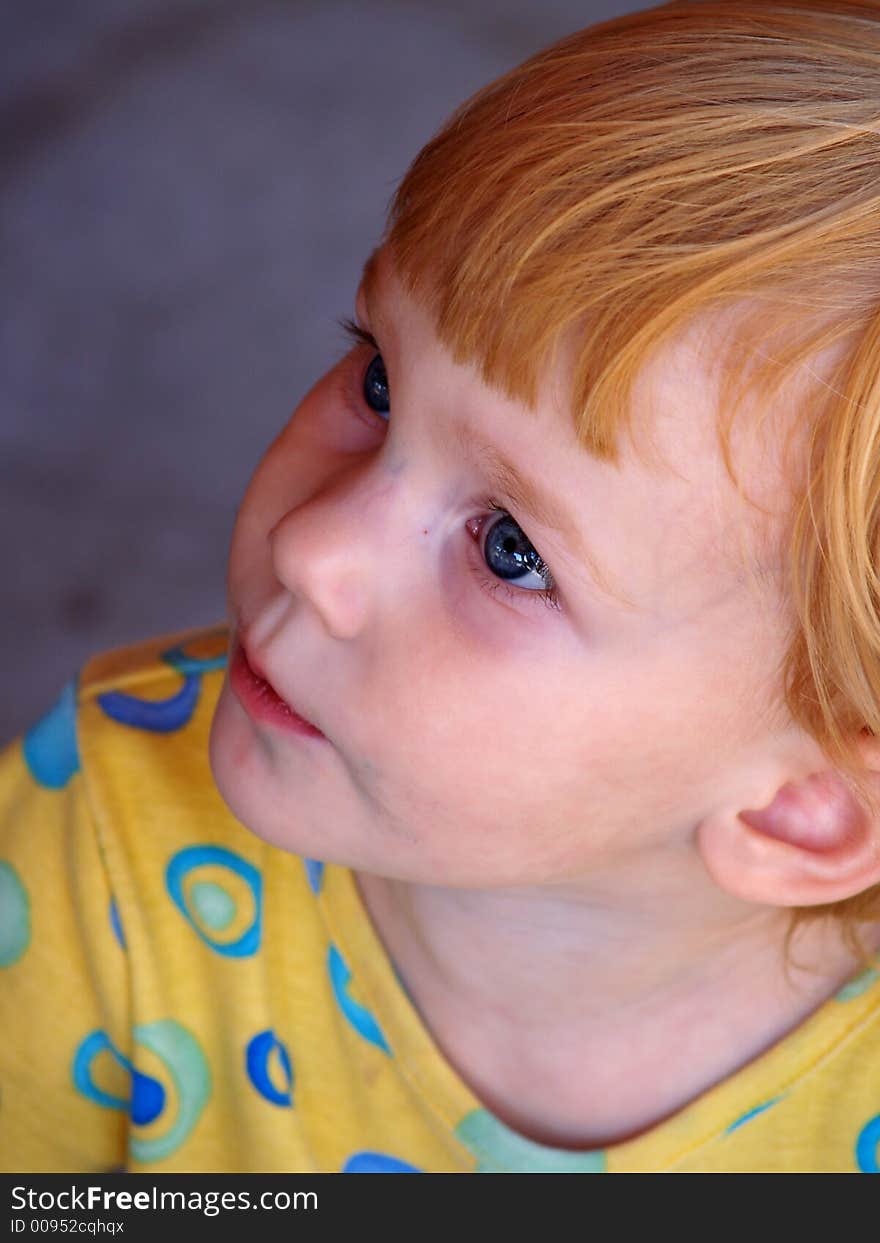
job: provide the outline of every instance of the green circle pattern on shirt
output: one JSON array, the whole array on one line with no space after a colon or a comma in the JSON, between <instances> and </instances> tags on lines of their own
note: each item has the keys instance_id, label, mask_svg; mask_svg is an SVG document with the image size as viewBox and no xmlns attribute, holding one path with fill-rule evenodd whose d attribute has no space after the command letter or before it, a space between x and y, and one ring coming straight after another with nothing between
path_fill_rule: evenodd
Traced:
<instances>
[{"instance_id":1,"label":"green circle pattern on shirt","mask_svg":"<svg viewBox=\"0 0 880 1243\"><path fill-rule=\"evenodd\" d=\"M196 913L203 923L212 931L223 931L231 924L236 914L236 904L234 898L217 884L212 882L198 882L191 887L190 900Z\"/></svg>"},{"instance_id":2,"label":"green circle pattern on shirt","mask_svg":"<svg viewBox=\"0 0 880 1243\"><path fill-rule=\"evenodd\" d=\"M197 1041L181 1024L170 1018L147 1024L139 1025L134 1028L135 1041L155 1054L164 1064L174 1084L178 1105L177 1118L165 1134L152 1139L132 1138L130 1146L131 1154L138 1162L147 1163L162 1160L178 1149L193 1129L211 1093L211 1079L208 1063Z\"/></svg>"},{"instance_id":3,"label":"green circle pattern on shirt","mask_svg":"<svg viewBox=\"0 0 880 1243\"><path fill-rule=\"evenodd\" d=\"M22 957L29 945L31 938L30 902L26 890L15 869L8 862L0 861L0 967L11 966Z\"/></svg>"},{"instance_id":4,"label":"green circle pattern on shirt","mask_svg":"<svg viewBox=\"0 0 880 1243\"><path fill-rule=\"evenodd\" d=\"M513 1131L487 1111L480 1109L469 1113L456 1128L455 1135L478 1159L477 1173L605 1173L606 1163L604 1151L576 1152L544 1146L529 1140Z\"/></svg>"},{"instance_id":5,"label":"green circle pattern on shirt","mask_svg":"<svg viewBox=\"0 0 880 1243\"><path fill-rule=\"evenodd\" d=\"M868 991L880 977L880 970L870 967L865 969L852 979L835 994L835 1000L842 1002L850 1001Z\"/></svg>"}]
</instances>

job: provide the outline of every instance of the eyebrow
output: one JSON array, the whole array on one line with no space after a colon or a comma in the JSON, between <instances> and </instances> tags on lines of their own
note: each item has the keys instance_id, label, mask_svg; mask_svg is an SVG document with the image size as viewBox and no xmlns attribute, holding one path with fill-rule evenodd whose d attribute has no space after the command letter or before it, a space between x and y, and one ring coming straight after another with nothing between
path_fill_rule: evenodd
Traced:
<instances>
[{"instance_id":1,"label":"eyebrow","mask_svg":"<svg viewBox=\"0 0 880 1243\"><path fill-rule=\"evenodd\" d=\"M455 447L481 466L492 485L509 497L515 508L528 515L541 526L554 530L567 539L576 555L590 561L580 533L572 519L551 494L521 473L517 467L503 456L494 445L488 443L466 423L456 420L451 427Z\"/></svg>"},{"instance_id":2,"label":"eyebrow","mask_svg":"<svg viewBox=\"0 0 880 1243\"><path fill-rule=\"evenodd\" d=\"M515 508L530 517L541 526L555 531L567 541L573 553L601 577L601 571L586 546L582 536L572 518L551 494L536 482L523 475L516 466L503 456L495 446L487 442L472 427L460 420L455 420L451 425L454 447L482 468L491 485L509 498ZM364 264L361 281L364 299L381 327L388 323L379 312L379 279L378 268L380 247L373 250Z\"/></svg>"}]
</instances>

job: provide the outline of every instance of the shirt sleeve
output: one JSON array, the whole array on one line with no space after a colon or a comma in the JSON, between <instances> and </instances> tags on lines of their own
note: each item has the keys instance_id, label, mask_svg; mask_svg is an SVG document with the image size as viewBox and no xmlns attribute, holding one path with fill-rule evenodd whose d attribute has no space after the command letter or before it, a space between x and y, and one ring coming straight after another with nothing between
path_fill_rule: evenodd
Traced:
<instances>
[{"instance_id":1,"label":"shirt sleeve","mask_svg":"<svg viewBox=\"0 0 880 1243\"><path fill-rule=\"evenodd\" d=\"M76 693L70 685L54 708L22 739L0 753L0 1121L0 1168L8 1172L91 1172L123 1168L133 1073L130 1058L129 987L123 936L88 800L76 739Z\"/></svg>"}]
</instances>

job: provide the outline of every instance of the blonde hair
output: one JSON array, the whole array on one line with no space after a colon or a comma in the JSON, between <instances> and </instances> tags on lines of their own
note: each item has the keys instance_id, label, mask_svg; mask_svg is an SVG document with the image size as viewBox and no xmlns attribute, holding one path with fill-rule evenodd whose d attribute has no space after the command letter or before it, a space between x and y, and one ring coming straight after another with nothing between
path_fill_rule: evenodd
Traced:
<instances>
[{"instance_id":1,"label":"blonde hair","mask_svg":"<svg viewBox=\"0 0 880 1243\"><path fill-rule=\"evenodd\" d=\"M574 340L573 416L579 441L595 457L616 463L620 431L632 431L631 389L648 355L700 313L744 300L752 308L753 342L763 341L757 379L769 395L795 366L835 345L835 368L809 416L807 447L784 535L793 620L779 691L792 718L812 736L873 816L879 813L855 739L863 730L880 736L880 582L877 571L880 530L880 0L679 0L573 34L509 72L464 103L412 163L393 200L386 237L405 285L433 314L439 337L458 361L475 364L486 381L527 404L534 404L539 377L563 340ZM851 945L856 921L880 916L880 886L839 904L795 911L795 922L816 914L837 914ZM726 469L739 489L729 450L738 368L730 367L719 430Z\"/></svg>"}]
</instances>

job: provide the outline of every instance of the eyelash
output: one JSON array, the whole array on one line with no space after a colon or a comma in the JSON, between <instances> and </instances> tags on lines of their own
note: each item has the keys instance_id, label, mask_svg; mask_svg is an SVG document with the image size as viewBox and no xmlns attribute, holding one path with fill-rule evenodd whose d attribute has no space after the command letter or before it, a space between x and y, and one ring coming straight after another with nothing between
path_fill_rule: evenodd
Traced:
<instances>
[{"instance_id":1,"label":"eyelash","mask_svg":"<svg viewBox=\"0 0 880 1243\"><path fill-rule=\"evenodd\" d=\"M547 589L534 591L517 590L508 586L505 580L494 577L490 578L473 564L473 571L480 587L487 594L494 597L499 590L512 600L518 603L524 596L534 598L534 603L540 603L554 609L560 609L560 605L557 586L551 572L539 555L540 569L537 570L548 584ZM341 318L337 322L354 345L364 345L381 355L377 341L371 333L349 318ZM484 528L490 526L489 515L502 514L510 517L516 522L509 510L491 498L485 498L480 506L490 513L481 523L480 536Z\"/></svg>"}]
</instances>

